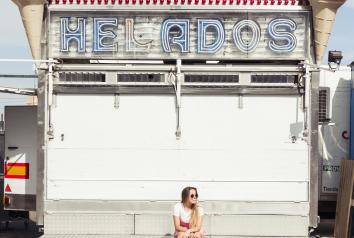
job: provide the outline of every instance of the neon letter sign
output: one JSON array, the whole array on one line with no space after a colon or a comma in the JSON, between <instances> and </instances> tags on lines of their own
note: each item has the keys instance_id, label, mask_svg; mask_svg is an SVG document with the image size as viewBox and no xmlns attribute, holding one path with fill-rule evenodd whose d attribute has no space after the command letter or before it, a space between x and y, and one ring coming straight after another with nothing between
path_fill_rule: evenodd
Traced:
<instances>
[{"instance_id":1,"label":"neon letter sign","mask_svg":"<svg viewBox=\"0 0 354 238\"><path fill-rule=\"evenodd\" d=\"M292 20L283 18L278 18L271 21L268 26L268 33L272 39L272 40L269 41L268 45L270 49L274 52L279 53L290 53L296 48L297 42L295 35L293 33L297 28L297 27L296 23ZM282 42L286 42L286 44L282 44L278 43L281 41ZM291 32L289 32L283 29L287 29Z\"/></svg>"},{"instance_id":2,"label":"neon letter sign","mask_svg":"<svg viewBox=\"0 0 354 238\"><path fill-rule=\"evenodd\" d=\"M170 42L179 46L182 53L186 53L189 52L190 47L189 46L189 27L190 23L188 19L167 19L162 23L161 32L161 39L162 49L166 52L172 52ZM171 30L174 29L178 29L179 36L171 36Z\"/></svg>"},{"instance_id":3,"label":"neon letter sign","mask_svg":"<svg viewBox=\"0 0 354 238\"><path fill-rule=\"evenodd\" d=\"M107 26L116 27L117 27L118 23L117 18L94 18L93 21L93 40L94 38L93 45L93 51L96 52L107 52L107 51L111 52L116 51L116 47L113 42L113 40L118 36L111 30L104 30L103 28ZM110 39L112 43L104 43L104 41Z\"/></svg>"},{"instance_id":4,"label":"neon letter sign","mask_svg":"<svg viewBox=\"0 0 354 238\"><path fill-rule=\"evenodd\" d=\"M142 51L146 50L150 48L153 41L154 40L151 40L145 43L138 42L135 38L134 31L134 19L130 18L128 18L125 20L126 44L126 51L129 52L133 52Z\"/></svg>"},{"instance_id":5,"label":"neon letter sign","mask_svg":"<svg viewBox=\"0 0 354 238\"><path fill-rule=\"evenodd\" d=\"M298 26L295 21L284 17L272 19L267 26L248 19L241 20L234 25L228 23L224 25L221 19L192 18L190 19L166 19L163 21L160 17L144 22L139 18L127 17L121 21L123 25L118 27L118 18L114 17L94 17L90 18L80 17L73 18L67 17L59 17L60 27L60 43L58 37L56 41L60 48L60 52L64 52L89 53L84 57L88 57L94 52L98 57L101 52L117 52L118 48L118 41L125 50L110 56L126 57L130 58L135 57L142 57L145 55L157 55L163 53L174 53L170 55L166 54L163 56L172 57L176 57L180 54L190 53L192 58L198 54L212 54L222 51L219 56L222 57L232 58L236 49L242 53L249 54L256 51L258 52L258 48L267 45L267 54L288 54L294 51L298 44L295 32ZM306 42L300 41L299 50L296 54L300 54L306 50L303 46ZM161 42L153 44L154 39L158 38L159 33ZM193 27L197 32L189 33L193 22ZM264 58L265 56L258 54L253 57L259 57ZM137 33L134 24L137 24L137 29L142 31ZM93 49L85 49L87 44ZM66 56L71 57L75 57L74 53ZM190 41L194 44L191 51ZM52 35L56 37L56 32L53 31ZM87 30L90 31L87 38L86 36ZM160 28L155 24L162 24ZM262 37L261 32L266 32ZM134 35L139 35L138 40ZM261 39L264 44L260 44ZM265 49L260 49L262 53ZM201 58L205 56L198 55ZM229 43L233 40L233 44ZM228 32L233 34L226 34Z\"/></svg>"},{"instance_id":6,"label":"neon letter sign","mask_svg":"<svg viewBox=\"0 0 354 238\"><path fill-rule=\"evenodd\" d=\"M86 19L82 17L78 18L77 19L77 27L74 31L69 28L69 17L65 18L61 18L60 20L61 24L61 51L65 52L69 51L69 42L72 41L76 41L77 43L77 51L81 53L85 52L86 44L85 34L86 26L85 28L86 23Z\"/></svg>"},{"instance_id":7,"label":"neon letter sign","mask_svg":"<svg viewBox=\"0 0 354 238\"><path fill-rule=\"evenodd\" d=\"M225 38L225 34L223 25L219 20L207 19L198 19L198 53L214 53L218 51L222 46L224 44ZM215 39L213 43L209 44L207 44L206 34L208 29L213 28L215 31Z\"/></svg>"},{"instance_id":8,"label":"neon letter sign","mask_svg":"<svg viewBox=\"0 0 354 238\"><path fill-rule=\"evenodd\" d=\"M241 52L246 53L250 53L256 50L257 47L260 39L261 32L260 28L254 21L250 20L242 20L235 25L233 29L233 34L232 32L233 40L235 45ZM249 40L245 42L242 38L242 31L247 28L251 30L252 31L252 35L250 39Z\"/></svg>"}]
</instances>

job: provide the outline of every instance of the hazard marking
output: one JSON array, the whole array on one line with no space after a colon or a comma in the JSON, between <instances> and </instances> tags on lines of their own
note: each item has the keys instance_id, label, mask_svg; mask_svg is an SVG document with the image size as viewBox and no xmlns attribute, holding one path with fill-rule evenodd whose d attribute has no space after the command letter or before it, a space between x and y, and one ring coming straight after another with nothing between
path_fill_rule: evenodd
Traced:
<instances>
[{"instance_id":1,"label":"hazard marking","mask_svg":"<svg viewBox=\"0 0 354 238\"><path fill-rule=\"evenodd\" d=\"M29 179L29 163L6 163L5 166L5 178L20 179Z\"/></svg>"},{"instance_id":2,"label":"hazard marking","mask_svg":"<svg viewBox=\"0 0 354 238\"><path fill-rule=\"evenodd\" d=\"M11 188L10 187L8 183L5 188L5 192L12 192Z\"/></svg>"}]
</instances>

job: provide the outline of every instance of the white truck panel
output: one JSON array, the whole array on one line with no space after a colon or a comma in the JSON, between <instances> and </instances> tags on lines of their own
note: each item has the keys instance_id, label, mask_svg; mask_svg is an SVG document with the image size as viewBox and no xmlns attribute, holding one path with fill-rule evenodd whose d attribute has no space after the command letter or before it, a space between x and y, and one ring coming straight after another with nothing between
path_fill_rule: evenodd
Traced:
<instances>
[{"instance_id":1,"label":"white truck panel","mask_svg":"<svg viewBox=\"0 0 354 238\"><path fill-rule=\"evenodd\" d=\"M320 87L327 87L330 89L329 100L329 106L328 104L330 123L326 123L320 126L319 141L321 145L320 155L322 159L322 181L321 194L336 194L338 190L340 174L340 165L342 159L348 159L349 153L349 139L342 136L344 132L347 132L345 136L349 137L349 127L350 109L349 105L350 101L351 79L351 71L349 67L341 67L339 71L333 72L325 71L321 71L321 76Z\"/></svg>"},{"instance_id":2,"label":"white truck panel","mask_svg":"<svg viewBox=\"0 0 354 238\"><path fill-rule=\"evenodd\" d=\"M304 182L308 181L308 175L307 170L308 162L305 153L300 146L294 146L295 150L290 148L279 150L271 149L267 150L261 149L257 151L247 151L243 149L237 150L209 150L205 149L185 150L179 150L167 149L163 150L155 149L140 149L136 150L120 149L102 149L96 148L81 150L83 149L50 149L48 152L49 157L47 162L51 165L47 168L51 179L68 179L121 180L153 180L222 181L294 181ZM175 161L179 161L180 164L187 164L190 166L174 166ZM66 166L64 176L62 171L57 169ZM197 167L203 168L196 172Z\"/></svg>"},{"instance_id":3,"label":"white truck panel","mask_svg":"<svg viewBox=\"0 0 354 238\"><path fill-rule=\"evenodd\" d=\"M303 116L299 103L299 97L279 97L275 96L263 97L244 97L243 102L243 109L238 108L238 97L228 96L211 97L205 96L183 96L181 113L182 135L181 140L177 140L174 134L176 126L175 100L174 96L120 96L120 109L114 109L114 96L77 96L59 95L57 99L57 106L53 112L53 121L55 133L55 139L49 143L50 148L160 148L201 148L205 149L230 148L263 148L281 149L291 142L290 136L293 124L302 124ZM65 136L62 142L61 135Z\"/></svg>"},{"instance_id":4,"label":"white truck panel","mask_svg":"<svg viewBox=\"0 0 354 238\"><path fill-rule=\"evenodd\" d=\"M308 182L206 182L184 181L108 181L86 180L49 180L48 185L48 191L47 198L52 200L71 199L79 199L83 200L87 199L110 200L131 200L170 201L179 199L181 190L187 186L193 186L197 187L202 201L204 200L233 201L292 201L297 202L308 201Z\"/></svg>"},{"instance_id":5,"label":"white truck panel","mask_svg":"<svg viewBox=\"0 0 354 238\"><path fill-rule=\"evenodd\" d=\"M36 195L37 159L37 106L9 106L5 108L5 158L7 164L12 163L28 164L29 168L29 176L27 179L23 178L8 178L6 174L5 175L4 185L6 194ZM9 174L14 174L15 168L10 166L8 170L10 171ZM11 191L6 191L6 186L9 185Z\"/></svg>"},{"instance_id":6,"label":"white truck panel","mask_svg":"<svg viewBox=\"0 0 354 238\"><path fill-rule=\"evenodd\" d=\"M9 146L16 146L27 147L36 149L36 145L37 133L36 134L37 126L37 106L6 106L5 109L5 144L6 148Z\"/></svg>"},{"instance_id":7,"label":"white truck panel","mask_svg":"<svg viewBox=\"0 0 354 238\"><path fill-rule=\"evenodd\" d=\"M29 147L21 147L19 152L8 151L6 155L9 159L6 163L29 163L29 179L7 178L5 176L5 188L7 184L11 187L11 192L6 193L21 194L29 194L36 195L36 173L37 175L36 166L36 153L35 148Z\"/></svg>"},{"instance_id":8,"label":"white truck panel","mask_svg":"<svg viewBox=\"0 0 354 238\"><path fill-rule=\"evenodd\" d=\"M295 144L291 142L291 135L301 136L303 117L298 97L262 96L246 96L243 100L243 107L239 109L238 96L182 96L181 123L182 135L180 141L175 138L176 120L174 97L158 95L150 96L120 96L120 108L114 108L114 97L110 95L90 95L86 96L58 95L52 117L54 128L54 139L49 142L47 172L47 199L67 199L140 200L148 199L157 200L175 200L179 198L180 191L184 186L193 184L199 188L202 199L209 200L290 201L308 201L308 153L306 143L299 138Z\"/></svg>"}]
</instances>

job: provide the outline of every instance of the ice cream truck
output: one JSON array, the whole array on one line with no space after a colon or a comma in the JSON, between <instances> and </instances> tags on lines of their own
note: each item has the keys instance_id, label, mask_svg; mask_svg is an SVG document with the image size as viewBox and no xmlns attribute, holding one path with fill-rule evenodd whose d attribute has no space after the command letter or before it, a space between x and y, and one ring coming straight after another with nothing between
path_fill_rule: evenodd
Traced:
<instances>
[{"instance_id":1,"label":"ice cream truck","mask_svg":"<svg viewBox=\"0 0 354 238\"><path fill-rule=\"evenodd\" d=\"M173 235L172 206L180 200L180 192L186 186L197 186L205 215L203 219L206 237L307 237L318 224L319 176L318 116L319 68L337 10L345 1L253 0L63 0L41 1L15 0L21 14L39 74L37 94L38 102L33 133L37 136L35 157L21 150L24 146L11 145L13 154L6 159L5 184L5 209L16 209L20 206L36 211L38 225L44 225L44 237L78 237L109 235L128 237L167 237Z\"/></svg>"}]
</instances>

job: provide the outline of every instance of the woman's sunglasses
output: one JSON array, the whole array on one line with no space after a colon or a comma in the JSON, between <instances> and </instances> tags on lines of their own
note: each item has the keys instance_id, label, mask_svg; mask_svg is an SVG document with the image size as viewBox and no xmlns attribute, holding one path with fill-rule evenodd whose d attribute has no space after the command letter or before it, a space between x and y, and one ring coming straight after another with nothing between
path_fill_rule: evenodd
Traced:
<instances>
[{"instance_id":1,"label":"woman's sunglasses","mask_svg":"<svg viewBox=\"0 0 354 238\"><path fill-rule=\"evenodd\" d=\"M192 194L189 196L193 199L196 198L197 199L198 198L198 194Z\"/></svg>"}]
</instances>

